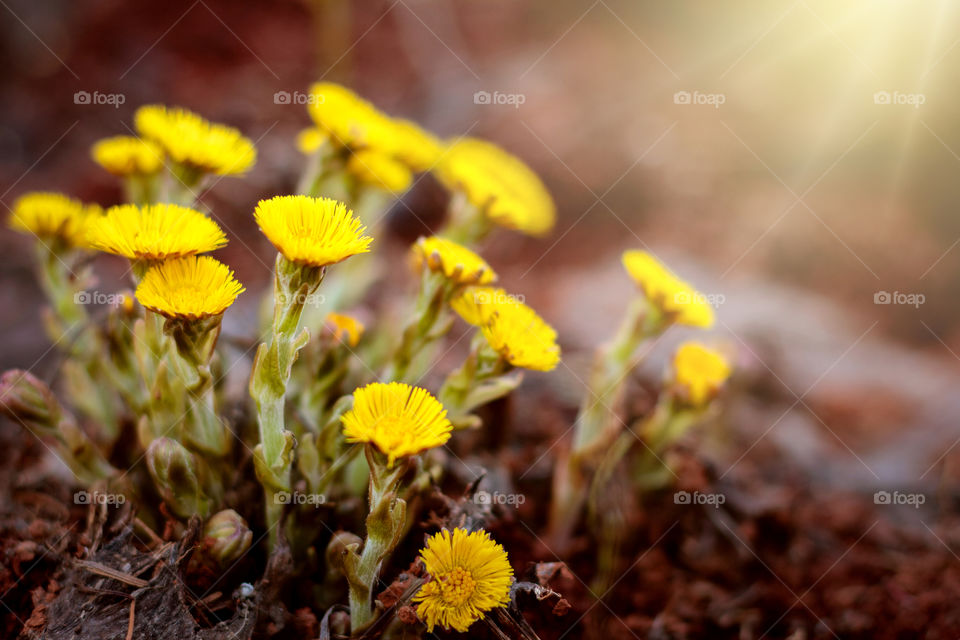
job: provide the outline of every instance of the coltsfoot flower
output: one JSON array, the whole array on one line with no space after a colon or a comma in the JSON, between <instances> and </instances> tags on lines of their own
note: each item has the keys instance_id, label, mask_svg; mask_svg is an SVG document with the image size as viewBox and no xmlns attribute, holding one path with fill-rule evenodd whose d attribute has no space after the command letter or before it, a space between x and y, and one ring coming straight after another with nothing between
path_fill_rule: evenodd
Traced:
<instances>
[{"instance_id":1,"label":"coltsfoot flower","mask_svg":"<svg viewBox=\"0 0 960 640\"><path fill-rule=\"evenodd\" d=\"M555 221L555 206L546 188L536 174L520 160L492 143L472 138L464 138L451 144L440 159L433 172L448 189L462 191L472 205L481 211L494 223L531 235L543 235L551 230Z\"/></svg>"},{"instance_id":2,"label":"coltsfoot flower","mask_svg":"<svg viewBox=\"0 0 960 640\"><path fill-rule=\"evenodd\" d=\"M89 225L89 239L93 247L105 252L123 256L133 260L161 260L208 252L224 246L227 242L225 234L213 220L196 210L173 204L156 204L140 207L128 204L111 207L104 216L92 219Z\"/></svg>"},{"instance_id":3,"label":"coltsfoot flower","mask_svg":"<svg viewBox=\"0 0 960 640\"><path fill-rule=\"evenodd\" d=\"M334 83L322 82L313 85L310 90L312 99L308 104L308 113L318 127L331 135L336 144L354 149L368 148L379 149L390 148L393 143L390 119L370 103L346 87Z\"/></svg>"},{"instance_id":4,"label":"coltsfoot flower","mask_svg":"<svg viewBox=\"0 0 960 640\"><path fill-rule=\"evenodd\" d=\"M94 160L110 173L122 177L136 175L150 175L159 171L163 165L164 158L162 149L154 142L131 136L115 136L100 140L91 147L91 155Z\"/></svg>"},{"instance_id":5,"label":"coltsfoot flower","mask_svg":"<svg viewBox=\"0 0 960 640\"><path fill-rule=\"evenodd\" d=\"M165 261L152 267L147 271L134 294L144 307L169 318L199 319L222 314L245 289L235 278L230 268L210 256L188 256L183 258Z\"/></svg>"},{"instance_id":6,"label":"coltsfoot flower","mask_svg":"<svg viewBox=\"0 0 960 640\"><path fill-rule=\"evenodd\" d=\"M451 533L444 529L430 538L420 553L431 580L423 585L413 599L417 604L417 614L426 623L429 633L437 626L465 633L472 623L483 617L486 612L508 605L513 573L505 550L484 531L468 533L466 529L458 528Z\"/></svg>"},{"instance_id":7,"label":"coltsfoot flower","mask_svg":"<svg viewBox=\"0 0 960 640\"><path fill-rule=\"evenodd\" d=\"M695 406L703 406L715 395L729 377L733 368L722 353L696 342L690 341L682 344L676 351L673 361L674 382L681 391L686 401Z\"/></svg>"},{"instance_id":8,"label":"coltsfoot flower","mask_svg":"<svg viewBox=\"0 0 960 640\"><path fill-rule=\"evenodd\" d=\"M403 163L388 154L372 150L358 150L351 155L347 162L347 170L360 181L376 186L392 193L402 193L409 188L413 180L413 175L410 169Z\"/></svg>"},{"instance_id":9,"label":"coltsfoot flower","mask_svg":"<svg viewBox=\"0 0 960 640\"><path fill-rule=\"evenodd\" d=\"M653 256L643 250L627 250L621 258L625 268L651 302L667 315L669 320L678 324L706 328L712 327L714 320L714 313L706 298L690 285L677 277Z\"/></svg>"},{"instance_id":10,"label":"coltsfoot flower","mask_svg":"<svg viewBox=\"0 0 960 640\"><path fill-rule=\"evenodd\" d=\"M329 135L318 127L313 126L304 129L299 132L296 138L296 145L299 151L305 155L309 155L314 153L320 149L329 139Z\"/></svg>"},{"instance_id":11,"label":"coltsfoot flower","mask_svg":"<svg viewBox=\"0 0 960 640\"><path fill-rule=\"evenodd\" d=\"M372 238L364 235L366 229L361 222L345 204L329 198L316 198L300 195L280 196L258 202L255 212L255 219L262 232L286 259L292 262L318 267L334 264L356 254L368 252Z\"/></svg>"},{"instance_id":12,"label":"coltsfoot flower","mask_svg":"<svg viewBox=\"0 0 960 640\"><path fill-rule=\"evenodd\" d=\"M135 126L140 135L159 144L173 160L194 170L221 175L232 175L245 173L256 161L256 149L251 141L235 128L210 122L190 111L180 108L170 108L160 105L146 105L139 108L135 115Z\"/></svg>"},{"instance_id":13,"label":"coltsfoot flower","mask_svg":"<svg viewBox=\"0 0 960 640\"><path fill-rule=\"evenodd\" d=\"M353 408L342 416L343 432L348 442L370 443L388 457L388 464L392 465L397 458L412 455L443 444L450 438L452 426L441 403L424 389L397 382L386 383L373 383L355 390Z\"/></svg>"},{"instance_id":14,"label":"coltsfoot flower","mask_svg":"<svg viewBox=\"0 0 960 640\"><path fill-rule=\"evenodd\" d=\"M421 172L429 170L439 161L443 153L443 146L438 139L415 123L404 119L393 119L394 155L407 165L413 172Z\"/></svg>"},{"instance_id":15,"label":"coltsfoot flower","mask_svg":"<svg viewBox=\"0 0 960 640\"><path fill-rule=\"evenodd\" d=\"M47 192L31 192L20 197L14 204L8 225L14 230L32 234L44 240L58 240L71 247L84 246L87 241L87 229L89 221L101 213L99 206L85 204L80 201L59 193Z\"/></svg>"},{"instance_id":16,"label":"coltsfoot flower","mask_svg":"<svg viewBox=\"0 0 960 640\"><path fill-rule=\"evenodd\" d=\"M473 251L457 243L438 236L421 237L413 247L413 252L416 263L421 266L425 263L432 271L441 273L450 280L458 284L481 285L488 284L496 279L496 274L489 264Z\"/></svg>"},{"instance_id":17,"label":"coltsfoot flower","mask_svg":"<svg viewBox=\"0 0 960 640\"><path fill-rule=\"evenodd\" d=\"M345 342L351 347L357 346L365 330L365 326L357 319L349 315L333 312L329 312L325 319L325 323L332 333L335 340L339 342Z\"/></svg>"},{"instance_id":18,"label":"coltsfoot flower","mask_svg":"<svg viewBox=\"0 0 960 640\"><path fill-rule=\"evenodd\" d=\"M466 289L451 299L451 308L467 323L477 327L482 326L492 311L496 308L496 304L517 300L502 288L486 286L473 286Z\"/></svg>"}]
</instances>

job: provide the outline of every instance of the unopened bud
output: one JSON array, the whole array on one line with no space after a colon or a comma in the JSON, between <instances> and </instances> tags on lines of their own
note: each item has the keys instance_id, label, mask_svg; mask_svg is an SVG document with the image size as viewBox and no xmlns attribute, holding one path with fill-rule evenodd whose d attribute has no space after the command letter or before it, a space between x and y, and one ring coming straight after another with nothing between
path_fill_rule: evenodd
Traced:
<instances>
[{"instance_id":1,"label":"unopened bud","mask_svg":"<svg viewBox=\"0 0 960 640\"><path fill-rule=\"evenodd\" d=\"M54 429L59 421L61 412L59 405L54 395L47 385L30 373L19 369L5 371L0 378L0 410L10 417L24 421L43 429Z\"/></svg>"},{"instance_id":2,"label":"unopened bud","mask_svg":"<svg viewBox=\"0 0 960 640\"><path fill-rule=\"evenodd\" d=\"M199 471L199 461L182 445L173 439L160 437L154 440L148 448L146 454L147 466L157 488L164 500L179 517L188 518L195 514L205 517L209 513L210 503L202 489Z\"/></svg>"},{"instance_id":3,"label":"unopened bud","mask_svg":"<svg viewBox=\"0 0 960 640\"><path fill-rule=\"evenodd\" d=\"M227 509L214 514L207 522L204 529L204 547L209 555L219 563L222 568L242 557L251 546L253 534L244 519L232 509Z\"/></svg>"}]
</instances>

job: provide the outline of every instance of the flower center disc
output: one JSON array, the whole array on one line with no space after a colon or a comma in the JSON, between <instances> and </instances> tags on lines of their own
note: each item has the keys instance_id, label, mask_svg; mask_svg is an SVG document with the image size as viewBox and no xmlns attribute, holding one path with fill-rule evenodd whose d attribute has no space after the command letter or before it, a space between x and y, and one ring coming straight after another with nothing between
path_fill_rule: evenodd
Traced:
<instances>
[{"instance_id":1,"label":"flower center disc","mask_svg":"<svg viewBox=\"0 0 960 640\"><path fill-rule=\"evenodd\" d=\"M445 603L455 607L458 607L464 604L474 592L476 584L470 572L460 567L456 567L439 580L441 595Z\"/></svg>"}]
</instances>

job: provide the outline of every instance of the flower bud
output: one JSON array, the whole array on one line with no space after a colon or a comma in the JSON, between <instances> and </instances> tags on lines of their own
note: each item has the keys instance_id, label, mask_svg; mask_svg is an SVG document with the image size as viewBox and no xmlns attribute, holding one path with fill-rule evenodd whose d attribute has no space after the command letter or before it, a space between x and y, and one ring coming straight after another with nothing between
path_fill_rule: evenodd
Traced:
<instances>
[{"instance_id":1,"label":"flower bud","mask_svg":"<svg viewBox=\"0 0 960 640\"><path fill-rule=\"evenodd\" d=\"M730 376L732 368L726 357L720 352L693 341L684 343L678 348L673 361L673 377L672 384L680 400L694 407L704 407L710 402Z\"/></svg>"},{"instance_id":2,"label":"flower bud","mask_svg":"<svg viewBox=\"0 0 960 640\"><path fill-rule=\"evenodd\" d=\"M232 509L227 509L214 514L207 522L204 529L203 537L204 547L208 555L217 561L221 567L225 567L243 556L251 546L253 534L244 519Z\"/></svg>"},{"instance_id":3,"label":"flower bud","mask_svg":"<svg viewBox=\"0 0 960 640\"><path fill-rule=\"evenodd\" d=\"M162 437L154 440L148 448L146 454L147 466L157 488L164 500L179 517L188 518L195 514L205 517L209 513L210 502L202 489L200 478L200 468L198 459L178 442L172 439Z\"/></svg>"},{"instance_id":4,"label":"flower bud","mask_svg":"<svg viewBox=\"0 0 960 640\"><path fill-rule=\"evenodd\" d=\"M5 371L0 378L0 411L9 416L35 425L42 429L52 429L56 427L61 415L59 404L47 385L30 373L19 369Z\"/></svg>"}]
</instances>

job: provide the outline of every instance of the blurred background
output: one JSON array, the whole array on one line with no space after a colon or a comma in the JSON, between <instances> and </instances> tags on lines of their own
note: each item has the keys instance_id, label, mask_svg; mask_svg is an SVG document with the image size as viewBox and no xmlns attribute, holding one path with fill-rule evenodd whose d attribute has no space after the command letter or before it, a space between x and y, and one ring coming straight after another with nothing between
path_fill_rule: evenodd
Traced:
<instances>
[{"instance_id":1,"label":"blurred background","mask_svg":"<svg viewBox=\"0 0 960 640\"><path fill-rule=\"evenodd\" d=\"M522 293L559 329L566 356L556 384L575 392L591 349L612 331L632 289L618 259L623 248L647 247L717 302L719 319L714 338L737 353L744 393L727 414L738 435L721 468L732 469L747 452L790 456L824 479L867 487L918 485L949 475L960 428L956 395L960 346L960 223L955 204L960 198L960 128L955 109L960 58L960 6L947 0L648 1L626 0L388 0L238 1L2 0L0 14L0 200L7 211L16 197L29 190L60 190L107 206L121 200L119 184L89 159L89 145L102 136L131 133L133 111L144 103L178 104L239 128L256 142L261 156L247 179L223 179L204 198L228 228L232 243L221 254L251 291L263 287L269 275L262 258L272 255L251 221L258 198L292 191L303 162L292 141L309 120L302 100L310 83L322 78L347 84L388 112L410 117L442 136L472 135L492 139L528 162L544 179L557 201L560 218L552 235L538 241L500 232L484 250L510 290ZM5 228L0 233L0 366L48 369L57 366L37 321L41 300L31 272L28 243ZM407 199L416 217L397 212L392 225L402 239L428 233L437 194L426 178Z\"/></svg>"}]
</instances>

